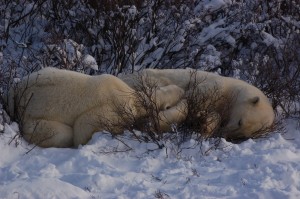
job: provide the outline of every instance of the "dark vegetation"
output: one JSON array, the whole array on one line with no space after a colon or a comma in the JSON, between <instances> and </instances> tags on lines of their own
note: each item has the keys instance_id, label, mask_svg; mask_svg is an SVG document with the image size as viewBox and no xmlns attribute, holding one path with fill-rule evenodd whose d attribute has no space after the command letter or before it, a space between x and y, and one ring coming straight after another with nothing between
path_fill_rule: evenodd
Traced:
<instances>
[{"instance_id":1,"label":"dark vegetation","mask_svg":"<svg viewBox=\"0 0 300 199\"><path fill-rule=\"evenodd\" d=\"M203 0L188 1L174 0L167 1L161 0L142 1L138 0L127 1L111 0L71 0L63 1L37 0L11 1L5 0L0 2L0 91L2 95L1 103L4 104L3 97L10 85L19 78L43 67L52 66L92 74L110 73L116 75L120 73L129 73L146 68L184 68L189 67L218 73L222 75L240 78L260 88L271 99L274 109L278 111L279 117L300 117L300 5L299 1L279 0L262 1L258 0L232 0L218 6L212 6L211 1ZM211 105L206 105L206 110L201 110L202 116L198 124L192 120L186 122L187 126L183 126L175 131L182 131L182 135L196 130L202 133L206 127L202 125L201 121L206 121L210 116L206 115ZM191 93L191 97L187 99L189 114L196 114L194 106L198 103L192 96L196 93ZM89 56L95 59L99 71L87 61ZM156 140L156 135L148 134L146 140ZM155 124L157 114L154 110L151 121ZM212 101L218 101L217 91ZM228 112L224 108L224 116ZM220 121L220 125L227 121Z\"/></svg>"}]
</instances>

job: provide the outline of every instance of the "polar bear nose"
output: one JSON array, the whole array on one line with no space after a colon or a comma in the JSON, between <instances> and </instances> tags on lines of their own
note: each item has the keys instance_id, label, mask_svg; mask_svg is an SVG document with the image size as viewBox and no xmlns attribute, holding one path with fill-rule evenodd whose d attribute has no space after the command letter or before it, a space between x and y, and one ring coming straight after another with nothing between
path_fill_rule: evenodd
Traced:
<instances>
[{"instance_id":1,"label":"polar bear nose","mask_svg":"<svg viewBox=\"0 0 300 199\"><path fill-rule=\"evenodd\" d=\"M221 137L223 137L228 141L234 143L239 143L244 141L248 139L246 136L237 129L238 130L227 131L223 133L222 133Z\"/></svg>"},{"instance_id":2,"label":"polar bear nose","mask_svg":"<svg viewBox=\"0 0 300 199\"><path fill-rule=\"evenodd\" d=\"M249 139L250 138L248 138L244 136L240 136L238 137L231 137L225 138L226 140L232 143L237 144L238 144Z\"/></svg>"},{"instance_id":3,"label":"polar bear nose","mask_svg":"<svg viewBox=\"0 0 300 199\"><path fill-rule=\"evenodd\" d=\"M235 137L236 137L240 134L239 129L239 127L227 127L229 126L225 127L227 126L223 127L223 129L221 129L221 137L225 137L223 138L228 139Z\"/></svg>"}]
</instances>

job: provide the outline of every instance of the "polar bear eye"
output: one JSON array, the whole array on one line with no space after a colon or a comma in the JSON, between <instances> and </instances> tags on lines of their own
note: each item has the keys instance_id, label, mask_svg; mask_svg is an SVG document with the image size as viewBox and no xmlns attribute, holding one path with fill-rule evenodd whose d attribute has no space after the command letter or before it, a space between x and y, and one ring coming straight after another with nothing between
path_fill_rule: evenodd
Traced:
<instances>
[{"instance_id":1,"label":"polar bear eye","mask_svg":"<svg viewBox=\"0 0 300 199\"><path fill-rule=\"evenodd\" d=\"M171 108L170 106L166 106L165 109L167 110Z\"/></svg>"},{"instance_id":2,"label":"polar bear eye","mask_svg":"<svg viewBox=\"0 0 300 199\"><path fill-rule=\"evenodd\" d=\"M238 126L241 127L242 125L242 119L240 119L238 123Z\"/></svg>"},{"instance_id":3,"label":"polar bear eye","mask_svg":"<svg viewBox=\"0 0 300 199\"><path fill-rule=\"evenodd\" d=\"M260 100L261 99L257 96L255 97L251 99L250 98L250 102L254 105L256 105Z\"/></svg>"}]
</instances>

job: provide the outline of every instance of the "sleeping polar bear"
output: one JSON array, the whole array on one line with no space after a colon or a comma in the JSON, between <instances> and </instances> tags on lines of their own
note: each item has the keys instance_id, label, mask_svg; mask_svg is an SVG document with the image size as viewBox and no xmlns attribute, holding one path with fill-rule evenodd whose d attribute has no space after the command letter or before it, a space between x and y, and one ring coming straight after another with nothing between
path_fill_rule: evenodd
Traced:
<instances>
[{"instance_id":1,"label":"sleeping polar bear","mask_svg":"<svg viewBox=\"0 0 300 199\"><path fill-rule=\"evenodd\" d=\"M99 120L116 124L121 121L121 116L116 113L115 108L120 106L131 113L137 118L145 115L146 111L137 102L135 92L125 83L117 77L110 75L89 76L80 73L52 68L45 68L26 77L19 83L15 89L10 89L9 96L9 111L11 115L15 114L20 120L24 137L29 143L33 143L42 147L68 147L77 146L81 144L86 144L91 137L93 133L102 130L108 130L114 133L121 133L125 129L121 129L117 125L113 125L106 129L106 124L99 123ZM156 91L153 97L158 109L162 110L159 124L161 129L168 129L170 124L179 122L183 118L179 114L175 114L179 108L175 105L182 106L181 99L184 93L182 89L174 85L170 85L162 88Z\"/></svg>"},{"instance_id":2,"label":"sleeping polar bear","mask_svg":"<svg viewBox=\"0 0 300 199\"><path fill-rule=\"evenodd\" d=\"M235 96L235 99L231 101L230 112L226 124L221 129L222 137L232 140L255 137L260 130L268 128L273 124L275 115L271 105L266 96L257 88L243 81L232 78L220 76L212 73L190 69L146 69L137 74L125 75L119 77L133 88L139 83L140 76L142 82L150 83L159 86L176 85L188 92L191 84L197 82L196 86L200 93L206 93L218 91L223 99L229 99ZM208 125L208 131L213 131L218 124L220 119L220 114L212 112L211 117L206 119L211 122ZM220 100L219 104L221 107L224 101ZM207 132L205 133L209 134L212 132Z\"/></svg>"}]
</instances>

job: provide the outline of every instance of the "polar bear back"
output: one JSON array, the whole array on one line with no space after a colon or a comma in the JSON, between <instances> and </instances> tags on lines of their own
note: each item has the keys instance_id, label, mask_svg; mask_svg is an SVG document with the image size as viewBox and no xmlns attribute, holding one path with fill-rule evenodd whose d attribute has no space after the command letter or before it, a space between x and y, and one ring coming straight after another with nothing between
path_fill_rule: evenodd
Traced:
<instances>
[{"instance_id":1,"label":"polar bear back","mask_svg":"<svg viewBox=\"0 0 300 199\"><path fill-rule=\"evenodd\" d=\"M196 70L192 69L146 69L142 71L142 77L150 79L150 82L154 82L159 86L176 85L186 90L190 83L194 83L194 80L197 80L196 84L198 84L205 88L216 87L221 91L226 93L235 91L243 94L244 95L239 97L244 98L248 98L254 96L258 96L263 99L268 101L267 97L257 88L249 84L244 81L229 77L220 76L220 75L209 72ZM125 82L131 85L135 84L137 82L132 80L133 76L129 77L125 77ZM135 76L138 74L134 74Z\"/></svg>"},{"instance_id":2,"label":"polar bear back","mask_svg":"<svg viewBox=\"0 0 300 199\"><path fill-rule=\"evenodd\" d=\"M53 68L47 68L32 74L28 77L24 78L18 88L18 93L22 93L21 100L21 107L26 107L25 117L46 118L50 120L61 121L69 125L71 125L78 116L84 112L93 108L94 107L99 107L105 105L106 100L109 104L115 98L110 96L113 94L116 95L116 92L124 96L123 100L127 101L126 96L129 96L129 94L121 91L130 91L131 89L123 82L114 76L108 75L94 76L94 77L72 71L60 70Z\"/></svg>"},{"instance_id":3,"label":"polar bear back","mask_svg":"<svg viewBox=\"0 0 300 199\"><path fill-rule=\"evenodd\" d=\"M199 71L192 69L145 69L140 72L131 74L122 74L118 77L123 80L127 84L134 89L139 88L139 84L143 83L150 87L154 85L160 87L171 85L175 85L185 90L189 90L188 86L192 86L193 83L197 84L202 85L202 88L209 89L216 87L222 87L223 83L222 80L222 76L215 74L203 71Z\"/></svg>"}]
</instances>

